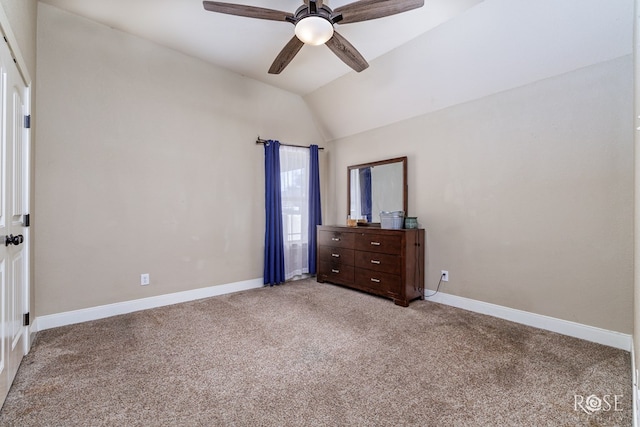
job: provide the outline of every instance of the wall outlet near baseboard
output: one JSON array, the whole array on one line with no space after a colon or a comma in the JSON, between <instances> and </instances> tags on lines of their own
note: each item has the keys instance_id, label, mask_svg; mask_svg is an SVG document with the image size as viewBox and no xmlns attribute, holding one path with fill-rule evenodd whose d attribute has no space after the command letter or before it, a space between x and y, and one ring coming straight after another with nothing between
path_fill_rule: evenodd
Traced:
<instances>
[{"instance_id":1,"label":"wall outlet near baseboard","mask_svg":"<svg viewBox=\"0 0 640 427\"><path fill-rule=\"evenodd\" d=\"M446 270L441 270L441 277L443 282L448 282L449 280L449 272Z\"/></svg>"},{"instance_id":2,"label":"wall outlet near baseboard","mask_svg":"<svg viewBox=\"0 0 640 427\"><path fill-rule=\"evenodd\" d=\"M150 275L147 273L143 274L141 274L140 279L140 285L145 286L150 284Z\"/></svg>"}]
</instances>

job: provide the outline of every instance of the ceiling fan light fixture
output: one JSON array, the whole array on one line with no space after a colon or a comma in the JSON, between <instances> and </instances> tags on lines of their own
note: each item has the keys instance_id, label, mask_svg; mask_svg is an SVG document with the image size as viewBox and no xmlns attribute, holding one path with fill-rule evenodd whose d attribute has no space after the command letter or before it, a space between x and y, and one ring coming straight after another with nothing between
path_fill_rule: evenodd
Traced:
<instances>
[{"instance_id":1,"label":"ceiling fan light fixture","mask_svg":"<svg viewBox=\"0 0 640 427\"><path fill-rule=\"evenodd\" d=\"M318 46L326 43L333 35L334 29L332 23L323 17L315 16L309 16L298 21L295 27L295 34L299 40L306 44Z\"/></svg>"}]
</instances>

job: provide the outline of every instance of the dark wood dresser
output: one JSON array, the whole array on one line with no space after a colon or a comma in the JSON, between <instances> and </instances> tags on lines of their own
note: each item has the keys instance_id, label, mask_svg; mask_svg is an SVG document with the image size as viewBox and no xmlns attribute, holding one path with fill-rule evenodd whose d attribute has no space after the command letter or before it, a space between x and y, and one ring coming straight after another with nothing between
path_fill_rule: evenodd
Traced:
<instances>
[{"instance_id":1,"label":"dark wood dresser","mask_svg":"<svg viewBox=\"0 0 640 427\"><path fill-rule=\"evenodd\" d=\"M318 226L317 230L318 254L318 266L317 281L338 284L392 299L396 304L407 307L411 300L424 297L424 229L406 229L394 230L372 227Z\"/></svg>"}]
</instances>

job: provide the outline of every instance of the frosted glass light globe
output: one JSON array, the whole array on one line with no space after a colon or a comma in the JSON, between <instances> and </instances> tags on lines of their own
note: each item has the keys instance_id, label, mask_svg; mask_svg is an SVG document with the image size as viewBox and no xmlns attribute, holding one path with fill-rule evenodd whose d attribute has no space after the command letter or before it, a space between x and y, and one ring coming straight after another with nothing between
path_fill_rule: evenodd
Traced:
<instances>
[{"instance_id":1,"label":"frosted glass light globe","mask_svg":"<svg viewBox=\"0 0 640 427\"><path fill-rule=\"evenodd\" d=\"M333 25L327 19L316 16L310 16L305 18L304 18L297 23L295 27L295 34L299 40L306 44L313 45L321 45L327 42L332 37L334 32Z\"/></svg>"}]
</instances>

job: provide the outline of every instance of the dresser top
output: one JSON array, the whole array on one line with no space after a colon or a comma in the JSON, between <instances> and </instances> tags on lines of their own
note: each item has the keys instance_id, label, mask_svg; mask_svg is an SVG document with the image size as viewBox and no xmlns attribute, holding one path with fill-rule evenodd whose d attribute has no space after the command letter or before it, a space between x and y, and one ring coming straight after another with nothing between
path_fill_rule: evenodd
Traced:
<instances>
[{"instance_id":1,"label":"dresser top","mask_svg":"<svg viewBox=\"0 0 640 427\"><path fill-rule=\"evenodd\" d=\"M405 229L386 229L376 226L357 226L351 227L344 225L317 225L318 230L332 231L349 232L360 233L365 232L369 232L379 234L395 233L404 232L414 232L417 230L424 230L423 228Z\"/></svg>"}]
</instances>

